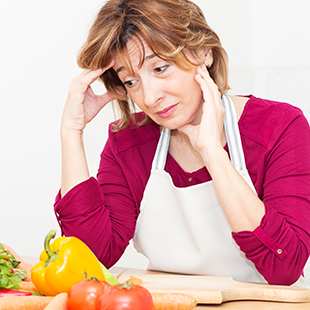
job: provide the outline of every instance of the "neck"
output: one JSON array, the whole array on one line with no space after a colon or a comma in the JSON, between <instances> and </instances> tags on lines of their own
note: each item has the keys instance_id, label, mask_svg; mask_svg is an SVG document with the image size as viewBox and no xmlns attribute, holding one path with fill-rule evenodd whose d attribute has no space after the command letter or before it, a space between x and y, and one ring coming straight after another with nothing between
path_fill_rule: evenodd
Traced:
<instances>
[{"instance_id":1,"label":"neck","mask_svg":"<svg viewBox=\"0 0 310 310\"><path fill-rule=\"evenodd\" d=\"M190 138L186 134L181 131L177 129L173 130L171 130L171 137L173 137L174 142L179 143L183 145L187 145L190 148L194 150L194 149L191 143Z\"/></svg>"},{"instance_id":2,"label":"neck","mask_svg":"<svg viewBox=\"0 0 310 310\"><path fill-rule=\"evenodd\" d=\"M186 142L190 144L190 140L188 136L189 135L187 135L183 132L177 129L175 131L174 129L171 133L171 134L176 136L182 141Z\"/></svg>"}]
</instances>

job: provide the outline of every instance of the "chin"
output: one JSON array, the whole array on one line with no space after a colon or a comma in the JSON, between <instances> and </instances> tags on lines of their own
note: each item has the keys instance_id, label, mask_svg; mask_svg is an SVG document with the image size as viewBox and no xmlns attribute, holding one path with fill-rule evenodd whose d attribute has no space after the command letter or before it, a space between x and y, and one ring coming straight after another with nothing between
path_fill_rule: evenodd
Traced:
<instances>
[{"instance_id":1,"label":"chin","mask_svg":"<svg viewBox=\"0 0 310 310\"><path fill-rule=\"evenodd\" d=\"M164 118L153 117L152 120L160 126L163 126L171 130L176 130L190 123L190 120L188 119L181 119L172 116L169 120L169 118L162 119Z\"/></svg>"},{"instance_id":2,"label":"chin","mask_svg":"<svg viewBox=\"0 0 310 310\"><path fill-rule=\"evenodd\" d=\"M177 130L188 124L190 124L192 123L190 119L186 118L187 119L182 118L184 119L174 119L169 122L169 120L164 126L172 130Z\"/></svg>"},{"instance_id":3,"label":"chin","mask_svg":"<svg viewBox=\"0 0 310 310\"><path fill-rule=\"evenodd\" d=\"M187 124L188 123L181 123L181 124L178 122L179 123L175 122L168 122L161 125L171 130L179 130L177 129L181 128Z\"/></svg>"}]
</instances>

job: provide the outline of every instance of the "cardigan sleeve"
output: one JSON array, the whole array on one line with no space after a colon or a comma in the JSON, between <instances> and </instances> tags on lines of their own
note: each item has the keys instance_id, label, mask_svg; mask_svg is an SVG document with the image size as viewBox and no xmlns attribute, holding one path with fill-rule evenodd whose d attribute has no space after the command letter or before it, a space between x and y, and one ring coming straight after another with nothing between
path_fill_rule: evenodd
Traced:
<instances>
[{"instance_id":1,"label":"cardigan sleeve","mask_svg":"<svg viewBox=\"0 0 310 310\"><path fill-rule=\"evenodd\" d=\"M79 238L85 242L95 254L102 263L108 268L114 265L123 253L134 233L137 215L137 210L132 195L121 167L115 157L115 153L113 150L113 140L110 136L101 155L100 168L98 172L98 180L93 177L77 185L72 189L61 199L58 193L54 207L55 213L62 231L65 236L74 236Z\"/></svg>"},{"instance_id":2,"label":"cardigan sleeve","mask_svg":"<svg viewBox=\"0 0 310 310\"><path fill-rule=\"evenodd\" d=\"M249 260L253 262L258 270L270 284L290 285L297 281L302 274L310 252L310 136L309 125L301 111L292 117L292 111L288 109L280 116L272 133L265 160L265 177L263 187L263 194L261 198L265 206L265 214L260 225L253 232L247 231L232 234L234 239Z\"/></svg>"}]
</instances>

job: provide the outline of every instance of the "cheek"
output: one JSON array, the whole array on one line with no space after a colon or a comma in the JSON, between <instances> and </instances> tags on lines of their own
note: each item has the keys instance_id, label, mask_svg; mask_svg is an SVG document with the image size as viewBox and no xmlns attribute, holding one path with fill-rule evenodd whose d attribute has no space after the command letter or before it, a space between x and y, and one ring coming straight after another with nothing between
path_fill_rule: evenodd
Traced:
<instances>
[{"instance_id":1,"label":"cheek","mask_svg":"<svg viewBox=\"0 0 310 310\"><path fill-rule=\"evenodd\" d=\"M203 99L203 93L200 87L197 87L193 93L193 94L195 97L196 98L200 101L204 100Z\"/></svg>"},{"instance_id":2,"label":"cheek","mask_svg":"<svg viewBox=\"0 0 310 310\"><path fill-rule=\"evenodd\" d=\"M202 89L201 89L199 84L194 80L192 80L192 82L186 85L188 86L184 87L182 88L184 89L180 89L184 95L185 96L186 96L188 100L192 101L193 103L196 102L201 103L201 102L203 98L203 94Z\"/></svg>"},{"instance_id":3,"label":"cheek","mask_svg":"<svg viewBox=\"0 0 310 310\"><path fill-rule=\"evenodd\" d=\"M128 90L128 94L131 99L138 107L140 109L143 111L145 111L146 106L143 103L143 98L142 94L141 94L138 92L130 92L130 90Z\"/></svg>"}]
</instances>

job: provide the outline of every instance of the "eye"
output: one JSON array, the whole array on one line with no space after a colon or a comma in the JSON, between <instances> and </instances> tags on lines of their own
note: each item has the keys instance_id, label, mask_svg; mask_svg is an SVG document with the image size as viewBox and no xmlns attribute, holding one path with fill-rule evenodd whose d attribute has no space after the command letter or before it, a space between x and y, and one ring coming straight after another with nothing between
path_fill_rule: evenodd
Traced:
<instances>
[{"instance_id":1,"label":"eye","mask_svg":"<svg viewBox=\"0 0 310 310\"><path fill-rule=\"evenodd\" d=\"M124 83L123 83L126 87L131 88L136 84L136 80L126 80L128 81L124 81Z\"/></svg>"},{"instance_id":2,"label":"eye","mask_svg":"<svg viewBox=\"0 0 310 310\"><path fill-rule=\"evenodd\" d=\"M157 73L161 73L165 71L169 66L170 65L165 65L163 66L157 67L153 70Z\"/></svg>"}]
</instances>

